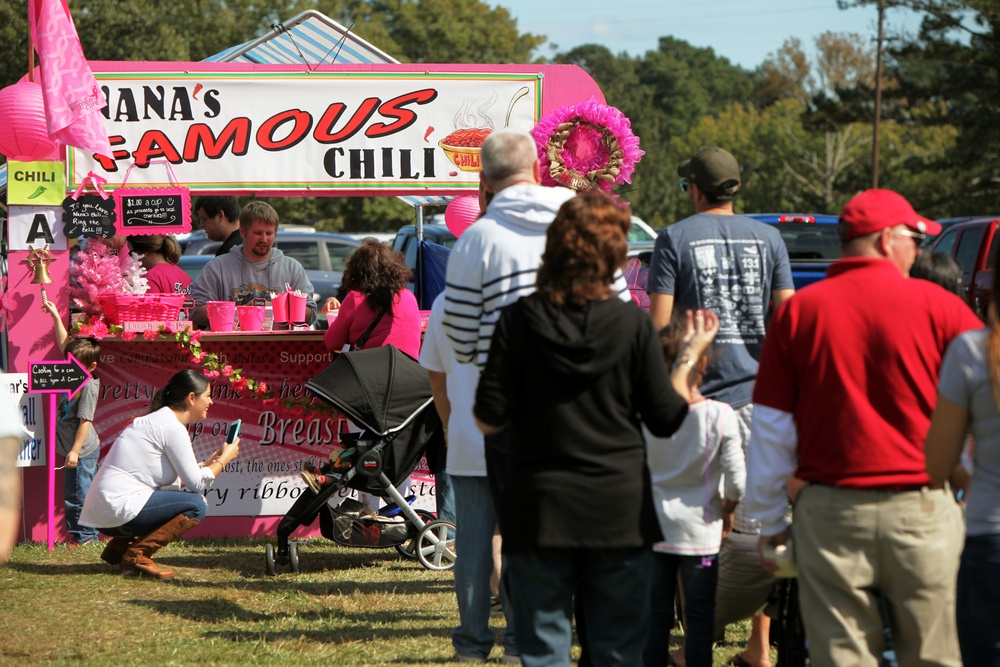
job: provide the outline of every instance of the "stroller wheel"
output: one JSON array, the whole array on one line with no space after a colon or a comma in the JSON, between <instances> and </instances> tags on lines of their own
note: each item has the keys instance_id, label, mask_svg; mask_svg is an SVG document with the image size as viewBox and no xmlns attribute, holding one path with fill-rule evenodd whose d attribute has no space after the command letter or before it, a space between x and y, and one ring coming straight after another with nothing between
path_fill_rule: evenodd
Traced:
<instances>
[{"instance_id":1,"label":"stroller wheel","mask_svg":"<svg viewBox=\"0 0 1000 667\"><path fill-rule=\"evenodd\" d=\"M288 557L289 567L291 572L297 574L300 572L300 566L296 542L289 542Z\"/></svg>"},{"instance_id":2,"label":"stroller wheel","mask_svg":"<svg viewBox=\"0 0 1000 667\"><path fill-rule=\"evenodd\" d=\"M268 543L265 547L265 571L268 576L276 576L276 565L274 555L274 548L272 544Z\"/></svg>"},{"instance_id":3,"label":"stroller wheel","mask_svg":"<svg viewBox=\"0 0 1000 667\"><path fill-rule=\"evenodd\" d=\"M403 557L410 560L417 560L416 550L416 537L419 531L412 524L408 525L409 533L412 537L402 544L395 547L398 553ZM418 509L415 512L425 524L435 520L434 515L426 510Z\"/></svg>"},{"instance_id":4,"label":"stroller wheel","mask_svg":"<svg viewBox=\"0 0 1000 667\"><path fill-rule=\"evenodd\" d=\"M455 525L449 521L441 520L434 520L426 525L419 533L416 539L417 547L416 552L418 561L426 568L432 570L447 570L453 568L457 557L455 550Z\"/></svg>"}]
</instances>

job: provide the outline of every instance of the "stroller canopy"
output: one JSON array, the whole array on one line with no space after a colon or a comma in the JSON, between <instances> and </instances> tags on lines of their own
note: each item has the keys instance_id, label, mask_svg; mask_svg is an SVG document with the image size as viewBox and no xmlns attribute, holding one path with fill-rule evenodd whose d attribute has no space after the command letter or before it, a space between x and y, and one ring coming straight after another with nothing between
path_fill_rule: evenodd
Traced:
<instances>
[{"instance_id":1,"label":"stroller canopy","mask_svg":"<svg viewBox=\"0 0 1000 667\"><path fill-rule=\"evenodd\" d=\"M400 430L432 401L427 371L415 361L391 344L377 348L347 351L338 357L325 369L305 384L308 389L357 424L381 436Z\"/></svg>"}]
</instances>

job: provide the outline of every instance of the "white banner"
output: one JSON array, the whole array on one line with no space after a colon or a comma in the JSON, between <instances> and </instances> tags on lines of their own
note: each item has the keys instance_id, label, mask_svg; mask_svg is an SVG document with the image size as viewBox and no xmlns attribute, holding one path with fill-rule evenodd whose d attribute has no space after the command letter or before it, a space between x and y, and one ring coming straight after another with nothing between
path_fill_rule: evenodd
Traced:
<instances>
[{"instance_id":1,"label":"white banner","mask_svg":"<svg viewBox=\"0 0 1000 667\"><path fill-rule=\"evenodd\" d=\"M76 188L90 171L107 179L109 189L118 185L134 163L126 185L157 187L179 184L196 191L283 192L299 194L412 193L436 194L476 188L479 178L479 147L488 133L506 127L529 132L541 114L541 77L538 73L273 71L221 72L122 72L95 73L109 101L104 120L115 156L108 160L68 146L70 189Z\"/></svg>"},{"instance_id":2,"label":"white banner","mask_svg":"<svg viewBox=\"0 0 1000 667\"><path fill-rule=\"evenodd\" d=\"M0 380L18 403L18 413L21 420L20 427L22 443L22 449L16 460L16 467L46 466L45 427L42 408L43 394L28 394L28 373L1 373Z\"/></svg>"},{"instance_id":3,"label":"white banner","mask_svg":"<svg viewBox=\"0 0 1000 667\"><path fill-rule=\"evenodd\" d=\"M67 244L62 222L62 209L53 207L10 205L8 213L9 250L29 250L33 248L40 249L47 246L49 250L66 250Z\"/></svg>"}]
</instances>

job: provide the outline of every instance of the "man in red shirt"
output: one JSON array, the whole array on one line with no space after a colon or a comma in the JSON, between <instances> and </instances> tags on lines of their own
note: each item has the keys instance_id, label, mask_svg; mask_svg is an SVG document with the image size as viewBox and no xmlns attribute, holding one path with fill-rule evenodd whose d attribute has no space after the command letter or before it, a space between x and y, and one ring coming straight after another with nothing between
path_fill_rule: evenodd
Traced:
<instances>
[{"instance_id":1,"label":"man in red shirt","mask_svg":"<svg viewBox=\"0 0 1000 667\"><path fill-rule=\"evenodd\" d=\"M960 298L927 281L907 278L924 235L939 233L940 225L918 215L901 195L877 188L858 195L845 206L839 219L844 258L831 266L827 278L798 292L776 312L763 347L753 401L756 405L748 458L747 510L762 523L761 557L765 567L777 567L769 549L787 543L793 533L803 618L813 667L876 664L884 642L879 603L884 600L899 665L961 666L955 624L955 582L963 534L961 509L946 488L934 487L926 473L923 444L935 403L938 373L946 346L957 334L982 325ZM795 503L793 527L786 526L784 516L789 489Z\"/></svg>"}]
</instances>

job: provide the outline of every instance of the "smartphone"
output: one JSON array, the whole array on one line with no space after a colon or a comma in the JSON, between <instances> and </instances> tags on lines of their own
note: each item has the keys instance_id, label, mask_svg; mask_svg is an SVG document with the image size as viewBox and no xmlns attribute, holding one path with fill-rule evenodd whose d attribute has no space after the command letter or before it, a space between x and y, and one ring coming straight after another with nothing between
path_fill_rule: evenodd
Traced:
<instances>
[{"instance_id":1,"label":"smartphone","mask_svg":"<svg viewBox=\"0 0 1000 667\"><path fill-rule=\"evenodd\" d=\"M241 419L237 419L236 421L230 424L227 434L226 439L226 444L232 444L239 435L241 427Z\"/></svg>"}]
</instances>

